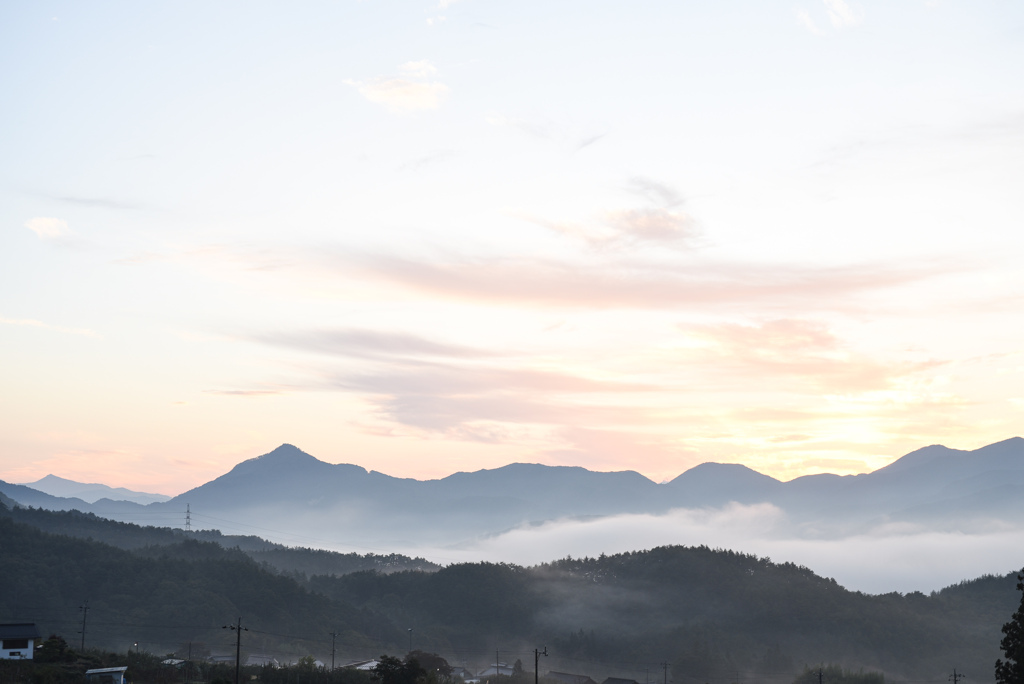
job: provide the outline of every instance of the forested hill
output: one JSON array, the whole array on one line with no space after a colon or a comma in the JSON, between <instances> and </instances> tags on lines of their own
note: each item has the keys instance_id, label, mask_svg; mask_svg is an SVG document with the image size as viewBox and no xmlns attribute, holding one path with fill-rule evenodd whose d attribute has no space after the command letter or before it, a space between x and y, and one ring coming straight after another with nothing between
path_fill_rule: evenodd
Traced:
<instances>
[{"instance_id":1,"label":"forested hill","mask_svg":"<svg viewBox=\"0 0 1024 684\"><path fill-rule=\"evenodd\" d=\"M412 558L398 554L372 554L340 553L317 549L289 547L252 536L224 535L216 530L199 530L187 532L176 528L143 526L131 523L124 523L77 511L51 511L42 509L10 506L3 512L17 521L48 532L103 542L122 549L131 550L152 546L176 545L188 539L215 543L227 549L239 549L260 563L265 563L280 572L305 575L322 574L342 574L363 570L377 570L383 572L402 570L435 570L441 567L422 558Z\"/></svg>"},{"instance_id":2,"label":"forested hill","mask_svg":"<svg viewBox=\"0 0 1024 684\"><path fill-rule=\"evenodd\" d=\"M228 550L214 543L188 540L171 545L149 547L132 552L97 542L46 533L15 521L10 515L0 515L0 577L5 578L0 596L0 622L35 621L45 633L58 633L75 642L81 629L81 606L88 604L86 643L122 651L137 641L153 652L167 652L188 641L201 642L227 653L235 638L220 627L241 616L252 633L248 638L249 647L300 648L308 653L311 644L321 645L328 633L340 626L339 647L349 651L376 650L401 642L402 635L385 619L345 603L315 595L292 579L267 571L239 550Z\"/></svg>"},{"instance_id":3,"label":"forested hill","mask_svg":"<svg viewBox=\"0 0 1024 684\"><path fill-rule=\"evenodd\" d=\"M313 577L310 587L329 596L387 614L396 624L418 625L419 634L435 638L430 647L484 649L488 643L548 643L560 656L586 661L672 662L675 681L734 682L738 672L746 679L788 681L795 668L829 662L885 672L889 678L943 681L953 666L973 673L976 682L990 681L1003 625L1018 603L1014 575L979 578L927 596L919 593L873 596L849 591L803 567L738 553L699 547L661 547L653 550L584 559L566 559L528 569L508 565L466 564L450 566L436 573L354 574L335 578ZM635 668L628 676L643 682Z\"/></svg>"},{"instance_id":4,"label":"forested hill","mask_svg":"<svg viewBox=\"0 0 1024 684\"><path fill-rule=\"evenodd\" d=\"M90 540L50 534L17 521L13 513L0 508L0 622L36 621L44 632L57 632L75 642L81 623L83 601L89 601L87 643L121 650L138 641L150 652L167 652L186 642L203 642L214 652L231 653L234 635L220 627L242 616L247 652L330 657L330 632L337 632L338 659L375 657L381 653L404 653L409 643L475 669L493 662L497 650L502 660L530 662L535 646L550 647L544 669L585 673L599 681L610 675L640 680L666 661L675 684L725 684L736 681L791 682L804 665L833 664L884 672L889 679L942 683L953 667L970 674L972 683L991 681L992 665L999 653L1000 628L1019 603L1014 576L980 578L931 594L871 596L849 591L807 569L754 556L706 548L670 547L589 559L566 559L531 568L489 563L454 564L435 572L359 572L338 576L289 577L272 573L241 551L194 539L127 550Z\"/></svg>"}]
</instances>

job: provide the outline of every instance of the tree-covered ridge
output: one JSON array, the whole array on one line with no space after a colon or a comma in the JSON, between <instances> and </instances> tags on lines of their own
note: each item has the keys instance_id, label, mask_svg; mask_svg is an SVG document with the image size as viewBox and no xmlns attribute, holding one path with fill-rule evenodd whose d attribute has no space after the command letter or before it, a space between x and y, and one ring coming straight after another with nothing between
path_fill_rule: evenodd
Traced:
<instances>
[{"instance_id":1,"label":"tree-covered ridge","mask_svg":"<svg viewBox=\"0 0 1024 684\"><path fill-rule=\"evenodd\" d=\"M999 627L1012 600L1012 583L1006 578L986 577L927 596L919 593L875 596L849 591L803 567L745 554L702 547L663 547L652 550L581 559L568 558L531 568L483 563L454 565L428 575L420 573L358 573L338 578L312 577L308 586L329 596L383 613L397 624L414 624L428 648L442 652L449 648L485 649L487 644L547 643L562 657L644 663L672 662L678 680L734 680L738 671L760 676L792 677L795 668L807 663L836 662L851 668L878 669L899 676L937 677L955 664L978 671L989 671L998 645Z\"/></svg>"},{"instance_id":2,"label":"tree-covered ridge","mask_svg":"<svg viewBox=\"0 0 1024 684\"><path fill-rule=\"evenodd\" d=\"M364 570L391 572L398 570L436 570L439 566L421 558L412 558L398 554L373 554L341 553L317 549L288 547L250 535L225 535L217 530L198 530L187 532L178 528L143 526L133 523L119 522L80 511L52 511L34 508L9 507L3 513L18 521L48 532L103 542L122 549L133 550L153 546L177 545L186 540L196 540L215 543L227 549L239 549L257 561L284 573L297 573L301 575L324 574L343 574Z\"/></svg>"},{"instance_id":3,"label":"tree-covered ridge","mask_svg":"<svg viewBox=\"0 0 1024 684\"><path fill-rule=\"evenodd\" d=\"M308 654L313 643L320 651L331 630L339 632L338 645L347 653L372 652L401 642L401 634L388 622L367 611L314 594L290 578L270 572L240 551L225 549L214 543L192 540L130 552L93 541L45 533L0 514L0 575L6 579L0 597L0 621L30 620L38 623L44 631L73 636L81 630L81 606L88 601L86 642L112 648L136 641L164 651L189 640L206 643L223 652L232 652L233 639L221 626L242 615L248 628L247 649L272 648Z\"/></svg>"}]
</instances>

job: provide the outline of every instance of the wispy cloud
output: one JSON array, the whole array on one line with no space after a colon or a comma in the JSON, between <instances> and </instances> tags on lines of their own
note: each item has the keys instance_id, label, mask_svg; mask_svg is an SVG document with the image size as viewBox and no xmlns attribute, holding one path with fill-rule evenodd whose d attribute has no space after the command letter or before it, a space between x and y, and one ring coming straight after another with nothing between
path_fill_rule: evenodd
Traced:
<instances>
[{"instance_id":1,"label":"wispy cloud","mask_svg":"<svg viewBox=\"0 0 1024 684\"><path fill-rule=\"evenodd\" d=\"M768 265L705 262L667 263L623 259L596 263L581 263L535 258L451 258L428 261L389 255L369 255L359 258L337 253L325 257L324 266L342 268L347 273L404 286L419 294L519 306L590 308L672 309L755 304L783 309L796 305L818 309L840 309L850 306L849 298L862 293L903 285L964 269L963 265L933 264L898 265L864 264L828 268L794 265Z\"/></svg>"},{"instance_id":2,"label":"wispy cloud","mask_svg":"<svg viewBox=\"0 0 1024 684\"><path fill-rule=\"evenodd\" d=\"M671 211L660 207L607 211L595 221L584 224L551 221L520 214L515 216L544 227L556 233L577 239L598 250L604 250L634 246L650 243L688 247L696 235L696 224L692 217L682 211Z\"/></svg>"},{"instance_id":3,"label":"wispy cloud","mask_svg":"<svg viewBox=\"0 0 1024 684\"><path fill-rule=\"evenodd\" d=\"M0 324L7 325L27 327L34 327L61 333L91 337L98 339L102 337L97 332L90 329L80 328L72 328L54 325L32 319L10 319L0 317Z\"/></svg>"},{"instance_id":4,"label":"wispy cloud","mask_svg":"<svg viewBox=\"0 0 1024 684\"><path fill-rule=\"evenodd\" d=\"M682 204L684 200L682 195L674 188L664 183L647 178L637 176L629 179L626 185L627 190L643 197L653 204L668 209L676 207Z\"/></svg>"},{"instance_id":5,"label":"wispy cloud","mask_svg":"<svg viewBox=\"0 0 1024 684\"><path fill-rule=\"evenodd\" d=\"M268 332L256 333L245 336L250 339L272 345L330 355L364 357L416 357L420 356L470 358L494 355L493 353L458 345L439 343L413 334L384 332L356 329L323 329L293 332Z\"/></svg>"},{"instance_id":6,"label":"wispy cloud","mask_svg":"<svg viewBox=\"0 0 1024 684\"><path fill-rule=\"evenodd\" d=\"M638 209L609 212L606 219L608 225L615 232L615 239L622 239L639 242L671 242L686 241L694 236L695 222L687 213L659 209Z\"/></svg>"},{"instance_id":7,"label":"wispy cloud","mask_svg":"<svg viewBox=\"0 0 1024 684\"><path fill-rule=\"evenodd\" d=\"M851 7L848 3L843 0L822 0L825 6L830 20L833 26L840 28L850 27L859 25L863 19L863 13Z\"/></svg>"},{"instance_id":8,"label":"wispy cloud","mask_svg":"<svg viewBox=\"0 0 1024 684\"><path fill-rule=\"evenodd\" d=\"M857 6L852 6L844 0L822 0L828 20L835 29L843 29L856 27L863 22L864 14L862 9ZM812 34L820 36L826 35L826 31L819 27L812 17L809 11L803 8L795 9L797 20Z\"/></svg>"},{"instance_id":9,"label":"wispy cloud","mask_svg":"<svg viewBox=\"0 0 1024 684\"><path fill-rule=\"evenodd\" d=\"M777 383L786 378L822 391L837 392L861 392L888 388L899 378L938 366L939 362L887 363L846 350L837 338L821 323L806 320L778 319L755 325L728 323L714 325L686 326L682 329L689 339L697 342L699 346L682 351L683 355L700 365L735 381L744 382L743 378L775 378Z\"/></svg>"},{"instance_id":10,"label":"wispy cloud","mask_svg":"<svg viewBox=\"0 0 1024 684\"><path fill-rule=\"evenodd\" d=\"M458 155L458 152L451 150L437 150L424 155L403 164L399 168L400 171L419 171L425 167L432 166Z\"/></svg>"},{"instance_id":11,"label":"wispy cloud","mask_svg":"<svg viewBox=\"0 0 1024 684\"><path fill-rule=\"evenodd\" d=\"M35 217L23 224L35 233L40 238L46 240L54 240L62 238L71 234L67 221L53 217Z\"/></svg>"},{"instance_id":12,"label":"wispy cloud","mask_svg":"<svg viewBox=\"0 0 1024 684\"><path fill-rule=\"evenodd\" d=\"M379 76L366 81L344 80L345 84L356 88L361 95L371 102L383 105L395 111L411 111L437 109L449 92L449 88L444 84L431 78L437 73L437 69L427 60L407 62L399 67L400 76Z\"/></svg>"},{"instance_id":13,"label":"wispy cloud","mask_svg":"<svg viewBox=\"0 0 1024 684\"><path fill-rule=\"evenodd\" d=\"M223 396L256 397L267 396L271 396L283 394L281 390L204 390L204 393Z\"/></svg>"},{"instance_id":14,"label":"wispy cloud","mask_svg":"<svg viewBox=\"0 0 1024 684\"><path fill-rule=\"evenodd\" d=\"M826 33L817 26L807 10L801 9L796 9L796 16L800 24L811 33L818 36L822 36Z\"/></svg>"},{"instance_id":15,"label":"wispy cloud","mask_svg":"<svg viewBox=\"0 0 1024 684\"><path fill-rule=\"evenodd\" d=\"M94 197L60 196L53 196L54 199L64 203L83 207L118 210L136 210L141 208L140 205L114 200L108 198Z\"/></svg>"}]
</instances>

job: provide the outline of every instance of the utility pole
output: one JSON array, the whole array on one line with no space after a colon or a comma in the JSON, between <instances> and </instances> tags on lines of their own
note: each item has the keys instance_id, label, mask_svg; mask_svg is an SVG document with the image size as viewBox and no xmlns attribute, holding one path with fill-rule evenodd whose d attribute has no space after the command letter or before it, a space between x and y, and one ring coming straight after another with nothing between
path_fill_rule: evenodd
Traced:
<instances>
[{"instance_id":1,"label":"utility pole","mask_svg":"<svg viewBox=\"0 0 1024 684\"><path fill-rule=\"evenodd\" d=\"M818 680L819 684L823 684L823 669L819 668L818 676Z\"/></svg>"},{"instance_id":2,"label":"utility pole","mask_svg":"<svg viewBox=\"0 0 1024 684\"><path fill-rule=\"evenodd\" d=\"M241 625L241 617L238 618L237 627L234 625L226 625L221 628L235 630L236 632L236 657L235 680L235 684L239 684L240 678L240 643L241 631L248 631L248 628L243 628Z\"/></svg>"},{"instance_id":3,"label":"utility pole","mask_svg":"<svg viewBox=\"0 0 1024 684\"><path fill-rule=\"evenodd\" d=\"M500 674L500 650L496 650L496 656L495 667L496 671L495 673L496 675Z\"/></svg>"},{"instance_id":4,"label":"utility pole","mask_svg":"<svg viewBox=\"0 0 1024 684\"><path fill-rule=\"evenodd\" d=\"M330 634L332 638L331 666L332 672L335 668L335 644L337 633L333 631Z\"/></svg>"},{"instance_id":5,"label":"utility pole","mask_svg":"<svg viewBox=\"0 0 1024 684\"><path fill-rule=\"evenodd\" d=\"M409 653L413 652L412 651L412 636L413 630L412 628L408 628L409 642Z\"/></svg>"},{"instance_id":6,"label":"utility pole","mask_svg":"<svg viewBox=\"0 0 1024 684\"><path fill-rule=\"evenodd\" d=\"M953 684L959 684L960 680L966 679L965 675L961 673L957 673L956 669L954 667L953 673L948 678L949 681L953 682Z\"/></svg>"},{"instance_id":7,"label":"utility pole","mask_svg":"<svg viewBox=\"0 0 1024 684\"><path fill-rule=\"evenodd\" d=\"M539 656L541 655L548 656L547 650L546 645L542 651L535 648L534 650L535 658L535 684L539 684Z\"/></svg>"},{"instance_id":8,"label":"utility pole","mask_svg":"<svg viewBox=\"0 0 1024 684\"><path fill-rule=\"evenodd\" d=\"M668 666L667 662L662 662L663 670L664 684L667 684L667 666Z\"/></svg>"},{"instance_id":9,"label":"utility pole","mask_svg":"<svg viewBox=\"0 0 1024 684\"><path fill-rule=\"evenodd\" d=\"M88 601L84 601L80 608L80 612L82 612L81 646L80 650L84 652L85 645L86 625L86 621L88 610L89 610Z\"/></svg>"}]
</instances>

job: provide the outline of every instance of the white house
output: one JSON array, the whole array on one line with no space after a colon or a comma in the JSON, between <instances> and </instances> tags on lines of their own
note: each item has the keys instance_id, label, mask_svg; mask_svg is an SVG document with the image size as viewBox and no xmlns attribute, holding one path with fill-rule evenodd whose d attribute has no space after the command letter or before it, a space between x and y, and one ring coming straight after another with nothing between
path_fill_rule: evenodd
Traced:
<instances>
[{"instance_id":1,"label":"white house","mask_svg":"<svg viewBox=\"0 0 1024 684\"><path fill-rule=\"evenodd\" d=\"M0 659L32 659L37 641L41 640L41 634L34 623L6 623L0 625Z\"/></svg>"},{"instance_id":2,"label":"white house","mask_svg":"<svg viewBox=\"0 0 1024 684\"><path fill-rule=\"evenodd\" d=\"M109 668L91 669L86 671L85 676L87 684L125 684L125 674L127 666Z\"/></svg>"},{"instance_id":3,"label":"white house","mask_svg":"<svg viewBox=\"0 0 1024 684\"><path fill-rule=\"evenodd\" d=\"M500 675L510 676L514 674L515 671L513 666L510 666L505 663L498 662L492 665L478 673L475 678L480 679Z\"/></svg>"}]
</instances>

